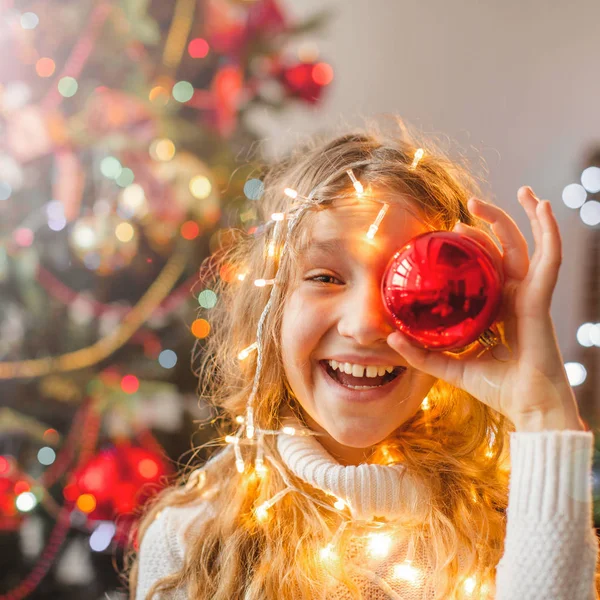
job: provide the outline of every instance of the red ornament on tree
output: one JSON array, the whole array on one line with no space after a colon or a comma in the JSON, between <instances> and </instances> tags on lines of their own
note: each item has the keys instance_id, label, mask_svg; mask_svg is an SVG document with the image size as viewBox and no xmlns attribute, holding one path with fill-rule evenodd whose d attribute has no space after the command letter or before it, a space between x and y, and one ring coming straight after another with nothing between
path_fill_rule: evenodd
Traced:
<instances>
[{"instance_id":1,"label":"red ornament on tree","mask_svg":"<svg viewBox=\"0 0 600 600\"><path fill-rule=\"evenodd\" d=\"M83 465L74 475L70 483L64 490L64 494L67 499L75 502L77 508L87 514L91 521L117 520L118 527L115 536L116 543L126 542L128 530L134 522L136 509L144 504L152 494L164 485L164 476L170 474L171 470L158 453L148 449L126 443L120 443L102 450Z\"/></svg>"},{"instance_id":2,"label":"red ornament on tree","mask_svg":"<svg viewBox=\"0 0 600 600\"><path fill-rule=\"evenodd\" d=\"M280 74L280 78L284 87L292 97L297 97L302 100L311 104L316 104L320 101L324 88L329 84L333 77L332 70L330 66L326 63L302 62L291 66L283 66Z\"/></svg>"},{"instance_id":3,"label":"red ornament on tree","mask_svg":"<svg viewBox=\"0 0 600 600\"><path fill-rule=\"evenodd\" d=\"M478 243L465 235L448 231L426 232L415 237L392 257L385 271L382 282L382 294L384 305L400 331L424 347L432 350L449 351L463 349L479 338L495 321L501 305L503 281L488 252Z\"/></svg>"}]
</instances>

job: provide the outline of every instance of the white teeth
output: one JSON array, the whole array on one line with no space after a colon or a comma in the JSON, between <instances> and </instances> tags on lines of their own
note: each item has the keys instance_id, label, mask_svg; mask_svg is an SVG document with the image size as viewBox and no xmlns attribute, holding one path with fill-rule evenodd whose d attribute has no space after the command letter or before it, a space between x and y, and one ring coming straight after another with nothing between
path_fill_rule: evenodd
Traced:
<instances>
[{"instance_id":1,"label":"white teeth","mask_svg":"<svg viewBox=\"0 0 600 600\"><path fill-rule=\"evenodd\" d=\"M367 377L373 378L377 376L378 376L378 370L379 370L377 366L367 366L366 371ZM385 374L385 369L383 369L383 370Z\"/></svg>"},{"instance_id":2,"label":"white teeth","mask_svg":"<svg viewBox=\"0 0 600 600\"><path fill-rule=\"evenodd\" d=\"M352 365L351 372L352 376L357 377L363 377L365 371L365 367L360 365Z\"/></svg>"},{"instance_id":3,"label":"white teeth","mask_svg":"<svg viewBox=\"0 0 600 600\"><path fill-rule=\"evenodd\" d=\"M355 364L339 362L335 360L329 360L328 363L334 370L338 369L342 372L358 377L364 377L373 378L387 374L385 373L390 373L394 370L394 366L388 365L376 366L378 365L371 365L367 366Z\"/></svg>"}]
</instances>

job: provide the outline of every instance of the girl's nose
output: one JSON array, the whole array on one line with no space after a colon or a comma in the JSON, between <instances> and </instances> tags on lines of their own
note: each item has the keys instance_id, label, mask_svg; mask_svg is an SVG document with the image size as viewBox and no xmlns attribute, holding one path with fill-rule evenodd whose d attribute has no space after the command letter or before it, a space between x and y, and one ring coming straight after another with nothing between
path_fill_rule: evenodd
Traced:
<instances>
[{"instance_id":1,"label":"girl's nose","mask_svg":"<svg viewBox=\"0 0 600 600\"><path fill-rule=\"evenodd\" d=\"M386 341L388 335L393 332L395 328L383 304L380 289L381 281L371 277L368 281L356 286L352 293L347 294L338 324L338 331L341 336L354 338L359 345L366 346L371 346L382 340Z\"/></svg>"}]
</instances>

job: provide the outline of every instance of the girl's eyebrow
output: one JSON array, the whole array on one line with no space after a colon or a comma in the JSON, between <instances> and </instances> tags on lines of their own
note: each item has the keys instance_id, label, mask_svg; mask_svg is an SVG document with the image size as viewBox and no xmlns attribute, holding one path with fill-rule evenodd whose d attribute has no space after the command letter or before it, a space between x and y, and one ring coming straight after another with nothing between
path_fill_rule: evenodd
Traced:
<instances>
[{"instance_id":1,"label":"girl's eyebrow","mask_svg":"<svg viewBox=\"0 0 600 600\"><path fill-rule=\"evenodd\" d=\"M300 248L300 253L311 255L320 253L320 252L332 254L336 254L343 253L346 249L346 245L344 241L338 238L333 238L331 239L327 239L312 241Z\"/></svg>"}]
</instances>

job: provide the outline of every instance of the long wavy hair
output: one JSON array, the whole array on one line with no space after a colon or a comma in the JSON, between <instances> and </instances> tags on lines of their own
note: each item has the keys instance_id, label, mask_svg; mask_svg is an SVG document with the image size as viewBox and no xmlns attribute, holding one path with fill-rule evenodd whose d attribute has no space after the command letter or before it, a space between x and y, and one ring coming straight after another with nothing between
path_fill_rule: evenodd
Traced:
<instances>
[{"instance_id":1,"label":"long wavy hair","mask_svg":"<svg viewBox=\"0 0 600 600\"><path fill-rule=\"evenodd\" d=\"M435 569L436 599L462 598L465 576L475 575L476 586L470 597L477 597L482 585L493 589L495 570L504 550L509 470L509 433L515 427L508 419L464 391L438 379L428 394L428 407L423 406L375 450L368 462L387 464L401 463L418 489L427 490L427 502L409 498L400 524L417 549L427 553ZM161 492L140 523L137 546L151 523L165 507L184 506L209 496L216 516L201 522L201 532L188 545L181 570L155 583L146 598L184 586L190 598L206 600L322 598L327 578L347 587L357 599L361 592L344 569L324 569L317 551L325 545L340 522L340 516L312 501L311 497L331 504L331 499L287 472L285 477L306 494L287 493L274 507L268 520L256 521L253 510L288 486L279 470L271 468L260 477L250 468L239 474L232 453L226 454L215 467L206 466L203 487L186 485L192 467L181 474L179 483ZM299 223L288 242L289 252L270 262L268 249L276 234L272 227L255 236L239 229L229 230L225 245L204 262L202 272L213 276L218 302L211 312L211 334L196 347L193 359L201 399L217 407L220 418L214 423L220 436L235 433L252 389L257 353L240 362L237 354L256 340L257 324L272 289L253 286L254 279L274 277L278 267L284 283L275 290L274 304L264 324L263 370L255 402L255 419L262 429L279 429L283 409L297 410L297 401L284 373L280 340L283 306L291 288L297 255L294 251L308 229ZM396 116L393 129L389 134L373 122L344 135L313 137L283 159L260 171L264 191L255 205L261 222L269 221L271 213L284 212L290 201L281 191L290 186L306 197L319 184L318 196L324 207L339 196L352 191L346 170L352 163L355 176L366 186L387 191L409 200L430 228L451 230L457 220L492 233L486 223L475 219L466 208L469 196L482 196L480 186L462 158L452 160L439 144L412 131ZM132 598L137 584L137 559L133 556L129 582ZM425 150L417 168L411 168L417 148ZM267 454L277 455L275 440L266 440ZM223 274L248 273L243 280Z\"/></svg>"}]
</instances>

